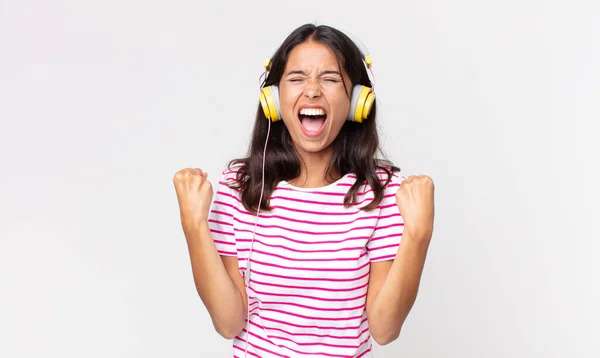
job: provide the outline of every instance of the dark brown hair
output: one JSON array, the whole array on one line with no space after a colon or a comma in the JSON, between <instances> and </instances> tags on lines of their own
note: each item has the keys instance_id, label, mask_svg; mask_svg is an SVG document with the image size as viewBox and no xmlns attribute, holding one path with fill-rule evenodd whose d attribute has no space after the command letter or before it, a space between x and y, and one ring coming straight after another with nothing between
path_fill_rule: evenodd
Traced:
<instances>
[{"instance_id":1,"label":"dark brown hair","mask_svg":"<svg viewBox=\"0 0 600 358\"><path fill-rule=\"evenodd\" d=\"M361 209L369 211L376 208L382 200L385 187L391 179L392 173L401 170L386 160L375 158L377 151L381 152L377 130L376 115L376 104L373 104L370 114L362 123L346 121L332 145L333 153L328 168L329 177L332 172L343 176L349 173L356 175L356 181L345 196L344 203L347 207L356 204L355 196L360 186L366 182L373 190L374 200ZM296 46L307 41L315 41L327 46L336 54L338 61L350 77L352 87L357 84L372 86L359 49L347 35L331 27L324 25L305 24L292 32L284 41L271 60L271 69L262 86L279 85L290 53ZM270 197L279 182L283 180L288 181L295 178L300 174L301 160L295 149L289 132L282 120L271 123L271 131L268 139L265 163L265 179L261 210L270 210ZM252 213L256 213L261 191L263 153L269 124L259 103L247 158L234 159L229 163L229 167L236 166L237 174L236 182L230 187L240 190L241 201L246 209ZM383 184L377 174L377 170L385 170L389 179Z\"/></svg>"}]
</instances>

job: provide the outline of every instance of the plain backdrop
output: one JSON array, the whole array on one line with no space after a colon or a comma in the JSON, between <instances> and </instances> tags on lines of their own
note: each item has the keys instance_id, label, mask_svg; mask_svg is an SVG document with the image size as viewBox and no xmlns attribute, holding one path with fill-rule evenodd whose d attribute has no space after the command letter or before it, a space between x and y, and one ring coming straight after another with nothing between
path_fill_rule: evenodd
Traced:
<instances>
[{"instance_id":1,"label":"plain backdrop","mask_svg":"<svg viewBox=\"0 0 600 358\"><path fill-rule=\"evenodd\" d=\"M436 218L435 231L417 301L397 342L375 349L375 357L545 357L600 357L600 281L598 211L598 170L600 103L600 4L596 1L474 0L436 1L158 1L0 0L0 358L34 357L231 357L230 342L217 335L195 290L172 181L174 172L188 166L204 168L213 182L231 159L245 155L258 101L258 85L263 61L293 29L305 23L329 24L350 32L365 44L373 56L382 143L386 154L408 175L429 174L436 182Z\"/></svg>"}]
</instances>

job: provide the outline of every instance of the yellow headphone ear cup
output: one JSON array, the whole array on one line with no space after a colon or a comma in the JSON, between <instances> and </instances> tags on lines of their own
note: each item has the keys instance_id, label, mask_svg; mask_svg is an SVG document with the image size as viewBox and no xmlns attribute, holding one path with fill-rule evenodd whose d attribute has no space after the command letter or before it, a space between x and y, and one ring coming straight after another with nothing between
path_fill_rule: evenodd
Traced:
<instances>
[{"instance_id":1,"label":"yellow headphone ear cup","mask_svg":"<svg viewBox=\"0 0 600 358\"><path fill-rule=\"evenodd\" d=\"M267 119L273 122L280 120L281 118L279 111L279 95L278 90L276 86L269 86L263 88L259 97L264 114Z\"/></svg>"},{"instance_id":2,"label":"yellow headphone ear cup","mask_svg":"<svg viewBox=\"0 0 600 358\"><path fill-rule=\"evenodd\" d=\"M371 92L371 93L368 94L364 104L362 116L363 119L367 119L370 113L375 100L375 94Z\"/></svg>"},{"instance_id":3,"label":"yellow headphone ear cup","mask_svg":"<svg viewBox=\"0 0 600 358\"><path fill-rule=\"evenodd\" d=\"M259 98L262 108L264 114L267 119L270 120L270 113L267 102L265 94L261 91Z\"/></svg>"},{"instance_id":4,"label":"yellow headphone ear cup","mask_svg":"<svg viewBox=\"0 0 600 358\"><path fill-rule=\"evenodd\" d=\"M361 123L367 118L369 114L375 99L374 95L372 92L371 88L364 86L360 85L356 85L353 90L351 101L351 106L349 114L347 120L356 122Z\"/></svg>"}]
</instances>

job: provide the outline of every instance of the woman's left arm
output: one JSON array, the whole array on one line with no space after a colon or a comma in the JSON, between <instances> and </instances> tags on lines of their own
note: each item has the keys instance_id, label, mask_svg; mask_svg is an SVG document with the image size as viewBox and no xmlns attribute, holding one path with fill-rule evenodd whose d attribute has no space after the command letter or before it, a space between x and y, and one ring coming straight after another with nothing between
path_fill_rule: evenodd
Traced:
<instances>
[{"instance_id":1,"label":"woman's left arm","mask_svg":"<svg viewBox=\"0 0 600 358\"><path fill-rule=\"evenodd\" d=\"M404 230L400 246L393 261L375 262L371 264L371 268L366 306L371 335L378 344L385 345L397 339L399 335L404 322L410 311L416 299L427 254L433 231L434 211L434 185L432 179L426 176L411 176L402 182L401 186L396 195L396 202L404 221Z\"/></svg>"}]
</instances>

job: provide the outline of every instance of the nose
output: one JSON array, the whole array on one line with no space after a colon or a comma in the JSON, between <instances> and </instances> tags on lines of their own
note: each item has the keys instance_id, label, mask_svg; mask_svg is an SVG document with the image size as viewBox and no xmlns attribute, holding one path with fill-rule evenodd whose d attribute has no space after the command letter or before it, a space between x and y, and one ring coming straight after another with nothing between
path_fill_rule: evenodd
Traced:
<instances>
[{"instance_id":1,"label":"nose","mask_svg":"<svg viewBox=\"0 0 600 358\"><path fill-rule=\"evenodd\" d=\"M321 90L318 83L318 80L310 80L312 81L307 81L307 82L304 89L304 95L308 98L316 98L320 96L321 94Z\"/></svg>"}]
</instances>

